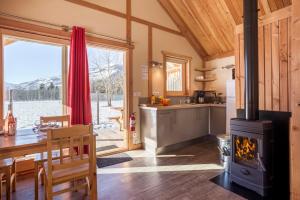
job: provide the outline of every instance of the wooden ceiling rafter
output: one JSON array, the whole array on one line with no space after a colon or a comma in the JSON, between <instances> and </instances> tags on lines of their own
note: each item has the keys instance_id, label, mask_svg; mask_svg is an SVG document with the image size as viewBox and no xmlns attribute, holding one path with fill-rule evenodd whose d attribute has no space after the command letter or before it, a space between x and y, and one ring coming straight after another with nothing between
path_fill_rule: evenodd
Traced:
<instances>
[{"instance_id":1,"label":"wooden ceiling rafter","mask_svg":"<svg viewBox=\"0 0 300 200\"><path fill-rule=\"evenodd\" d=\"M227 6L228 10L230 11L231 15L234 19L235 23L238 24L242 23L242 21L240 15L241 17L240 13L237 12L240 10L235 7L239 4L235 4L235 6L231 0L224 0L224 2Z\"/></svg>"},{"instance_id":2,"label":"wooden ceiling rafter","mask_svg":"<svg viewBox=\"0 0 300 200\"><path fill-rule=\"evenodd\" d=\"M223 0L218 0L214 2L216 4L211 5L212 4L207 4L206 3L208 16L209 16L217 36L222 40L218 40L219 42L219 46L222 46L224 42L224 45L222 51L218 53L222 53L230 51L231 51L234 47L231 41L234 36L234 34L228 34L228 27L232 27L231 31L232 30L234 29L235 23L231 23L231 21L226 12L225 8L220 5L220 1L222 1ZM214 5L216 5L217 9L213 9ZM216 14L215 10L219 10ZM223 17L227 18L225 21ZM199 13L202 10L198 10ZM223 23L225 25L219 25ZM222 13L221 15L219 14Z\"/></svg>"},{"instance_id":3,"label":"wooden ceiling rafter","mask_svg":"<svg viewBox=\"0 0 300 200\"><path fill-rule=\"evenodd\" d=\"M264 9L265 13L266 14L270 14L271 12L270 6L269 5L268 0L261 0L260 2L263 9Z\"/></svg>"},{"instance_id":4,"label":"wooden ceiling rafter","mask_svg":"<svg viewBox=\"0 0 300 200\"><path fill-rule=\"evenodd\" d=\"M208 56L208 54L201 44L199 42L195 35L188 29L188 27L180 15L179 16L172 4L167 0L158 0L158 1L162 7L167 13L176 25L181 32L189 42L191 45L195 50L200 57L204 57Z\"/></svg>"},{"instance_id":5,"label":"wooden ceiling rafter","mask_svg":"<svg viewBox=\"0 0 300 200\"><path fill-rule=\"evenodd\" d=\"M234 48L234 38L235 30L240 30L243 22L243 0L164 0L158 0L162 6L168 13L180 29L184 36L188 34L193 36L193 40L188 38L190 43L196 42L191 45L195 48L197 45L203 47L203 48L207 55L200 54L204 60L208 60L233 55ZM281 10L290 6L292 0L259 0L258 3L260 23L264 23L265 19L272 20L273 13L277 13L280 15L286 15L289 9L286 9L282 12L278 12L279 8ZM169 8L165 7L171 7L171 13Z\"/></svg>"},{"instance_id":6,"label":"wooden ceiling rafter","mask_svg":"<svg viewBox=\"0 0 300 200\"><path fill-rule=\"evenodd\" d=\"M185 7L188 11L193 17L194 21L199 26L197 27L201 27L201 30L203 34L207 39L207 41L209 44L210 42L213 49L218 49L219 47L222 48L219 44L221 43L218 41L219 37L218 39L212 30L211 31L209 24L209 20L205 21L202 25L199 19L203 20L201 15L196 16L198 11L196 6L195 5L191 5L189 4L193 2L182 1Z\"/></svg>"},{"instance_id":7,"label":"wooden ceiling rafter","mask_svg":"<svg viewBox=\"0 0 300 200\"><path fill-rule=\"evenodd\" d=\"M211 43L212 48L217 48L217 43L215 41L211 41L211 37L212 39L213 37L209 32L205 30L205 26L202 25L204 24L201 24L193 11L193 7L191 8L187 5L186 1L183 1L183 6L187 11L187 15L190 15L193 19L193 20L197 25L197 27L201 30L196 37L197 37L199 42L200 40L203 43ZM191 31L194 35L198 34L196 33L187 26L187 29ZM206 52L207 51L209 55L209 53L211 50L206 48ZM186 21L185 24L186 24L190 23ZM206 44L202 44L205 45L206 47Z\"/></svg>"},{"instance_id":8,"label":"wooden ceiling rafter","mask_svg":"<svg viewBox=\"0 0 300 200\"><path fill-rule=\"evenodd\" d=\"M235 22L226 4L221 0L214 0L209 2L205 1L168 0L165 0L173 4L177 14L181 16L181 18L185 19L185 23L186 23L190 32L194 34L205 49L207 51L208 55L204 57L203 56L204 60L208 59L212 57L218 57L221 55L226 55L231 54L234 48L233 43L234 34Z\"/></svg>"}]
</instances>

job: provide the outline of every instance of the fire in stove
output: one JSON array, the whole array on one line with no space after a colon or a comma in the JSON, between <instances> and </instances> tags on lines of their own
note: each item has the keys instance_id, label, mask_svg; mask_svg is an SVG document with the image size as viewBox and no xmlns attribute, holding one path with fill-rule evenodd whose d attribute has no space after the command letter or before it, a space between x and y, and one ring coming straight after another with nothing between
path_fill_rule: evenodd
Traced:
<instances>
[{"instance_id":1,"label":"fire in stove","mask_svg":"<svg viewBox=\"0 0 300 200\"><path fill-rule=\"evenodd\" d=\"M244 137L238 137L240 136L236 137L235 142L236 151L235 155L238 159L243 160L251 160L255 158L256 151L257 141L254 139L252 139Z\"/></svg>"},{"instance_id":2,"label":"fire in stove","mask_svg":"<svg viewBox=\"0 0 300 200\"><path fill-rule=\"evenodd\" d=\"M257 140L252 138L239 136L235 136L234 140L235 146L235 154L236 162L240 163L253 167L257 162L256 163L257 147Z\"/></svg>"}]
</instances>

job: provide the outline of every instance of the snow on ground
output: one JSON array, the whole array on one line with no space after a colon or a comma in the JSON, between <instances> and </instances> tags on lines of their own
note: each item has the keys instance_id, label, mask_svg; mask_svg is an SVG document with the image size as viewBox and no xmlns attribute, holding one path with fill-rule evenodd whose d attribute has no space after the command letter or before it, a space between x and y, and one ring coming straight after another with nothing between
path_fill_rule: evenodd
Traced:
<instances>
[{"instance_id":1,"label":"snow on ground","mask_svg":"<svg viewBox=\"0 0 300 200\"><path fill-rule=\"evenodd\" d=\"M35 121L39 120L40 116L49 116L62 115L62 105L61 101L54 100L56 101L22 101L13 103L13 114L17 119L17 123L18 129L33 128ZM123 100L116 100L112 102L112 107L107 107L107 101L100 101L100 110L99 114L100 120L100 126L97 126L97 128L104 128L113 126L110 121L109 123L108 117L113 116L119 116L121 115L120 111L113 109L113 107L123 107ZM92 107L93 123L96 124L97 106L96 101L92 101ZM6 116L8 102L5 102L5 114Z\"/></svg>"}]
</instances>

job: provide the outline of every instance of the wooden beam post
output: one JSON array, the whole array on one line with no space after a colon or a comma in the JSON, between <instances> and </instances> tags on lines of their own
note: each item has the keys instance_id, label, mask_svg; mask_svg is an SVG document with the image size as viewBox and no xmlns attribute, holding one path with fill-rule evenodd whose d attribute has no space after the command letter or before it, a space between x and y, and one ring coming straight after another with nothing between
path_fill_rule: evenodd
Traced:
<instances>
[{"instance_id":1,"label":"wooden beam post","mask_svg":"<svg viewBox=\"0 0 300 200\"><path fill-rule=\"evenodd\" d=\"M153 59L153 37L152 39L153 30L152 26L148 26L148 97L150 98L152 95L152 68L151 63Z\"/></svg>"},{"instance_id":2,"label":"wooden beam post","mask_svg":"<svg viewBox=\"0 0 300 200\"><path fill-rule=\"evenodd\" d=\"M128 43L131 44L132 40L132 30L131 15L131 0L126 0L126 38Z\"/></svg>"},{"instance_id":3,"label":"wooden beam post","mask_svg":"<svg viewBox=\"0 0 300 200\"><path fill-rule=\"evenodd\" d=\"M299 157L300 153L300 146L299 144L300 138L300 81L299 76L300 78L300 59L299 55L300 51L300 0L293 0L292 9L292 49L291 82L291 102L292 116L291 125L290 142L290 146L291 158L290 156L291 164L291 200L300 200L300 161Z\"/></svg>"}]
</instances>

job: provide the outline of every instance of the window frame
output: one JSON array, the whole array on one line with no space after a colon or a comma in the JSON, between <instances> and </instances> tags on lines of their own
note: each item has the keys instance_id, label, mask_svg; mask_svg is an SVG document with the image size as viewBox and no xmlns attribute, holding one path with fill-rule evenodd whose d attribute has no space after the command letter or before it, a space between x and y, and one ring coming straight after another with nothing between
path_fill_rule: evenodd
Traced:
<instances>
[{"instance_id":1,"label":"window frame","mask_svg":"<svg viewBox=\"0 0 300 200\"><path fill-rule=\"evenodd\" d=\"M190 95L190 84L191 86L190 79L190 73L191 75L190 69L192 58L188 56L162 51L163 57L163 67L164 87L164 96L171 96L169 97L176 96L186 96ZM181 64L182 66L182 91L168 91L167 88L167 71L166 73L167 67L167 62L171 62Z\"/></svg>"},{"instance_id":2,"label":"window frame","mask_svg":"<svg viewBox=\"0 0 300 200\"><path fill-rule=\"evenodd\" d=\"M11 30L5 29L0 29L0 51L1 55L0 62L0 72L1 76L0 81L0 116L4 117L4 96L5 92L4 83L5 78L4 75L4 46L3 42L5 36L20 38L20 40L30 41L39 43L43 43L51 45L61 46L62 52L61 57L62 55L61 71L62 77L61 75L62 81L62 115L67 114L67 79L68 69L67 62L68 64L67 58L68 60L67 54L68 56L67 47L70 42L67 40L45 36L29 33Z\"/></svg>"}]
</instances>

